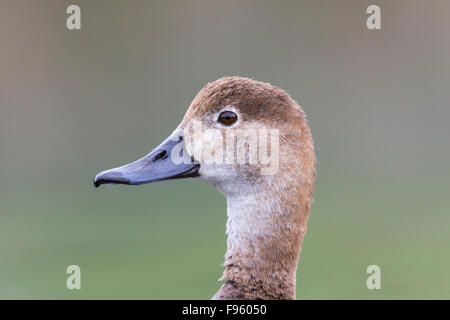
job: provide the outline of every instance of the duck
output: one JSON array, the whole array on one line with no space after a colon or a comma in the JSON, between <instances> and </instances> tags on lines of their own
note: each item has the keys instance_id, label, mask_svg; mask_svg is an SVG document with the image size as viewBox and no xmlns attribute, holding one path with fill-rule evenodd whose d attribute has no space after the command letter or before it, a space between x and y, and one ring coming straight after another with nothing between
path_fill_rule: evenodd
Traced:
<instances>
[{"instance_id":1,"label":"duck","mask_svg":"<svg viewBox=\"0 0 450 320\"><path fill-rule=\"evenodd\" d=\"M227 220L226 224L227 246L223 264L224 270L219 280L224 281L212 300L296 300L296 276L299 258L313 199L316 170L316 160L312 136L304 111L285 90L271 84L239 76L227 76L206 84L195 96L180 124L167 139L145 156L129 164L100 172L94 179L95 188L105 184L139 185L158 181L187 178L194 178L211 184L227 198Z\"/></svg>"}]
</instances>

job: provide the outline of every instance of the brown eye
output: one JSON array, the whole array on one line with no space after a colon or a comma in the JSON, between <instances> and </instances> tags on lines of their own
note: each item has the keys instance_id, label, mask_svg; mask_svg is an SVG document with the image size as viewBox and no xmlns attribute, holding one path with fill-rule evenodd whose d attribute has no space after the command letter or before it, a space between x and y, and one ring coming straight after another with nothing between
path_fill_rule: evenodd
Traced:
<instances>
[{"instance_id":1,"label":"brown eye","mask_svg":"<svg viewBox=\"0 0 450 320\"><path fill-rule=\"evenodd\" d=\"M230 111L225 111L221 113L218 118L218 122L219 122L227 126L229 126L236 122L238 117L237 116L234 112Z\"/></svg>"}]
</instances>

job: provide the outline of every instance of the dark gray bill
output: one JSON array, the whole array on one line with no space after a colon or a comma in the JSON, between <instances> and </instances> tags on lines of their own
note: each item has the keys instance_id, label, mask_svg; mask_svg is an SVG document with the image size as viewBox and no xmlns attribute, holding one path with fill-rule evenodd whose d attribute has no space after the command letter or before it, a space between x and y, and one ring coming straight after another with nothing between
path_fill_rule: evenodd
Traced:
<instances>
[{"instance_id":1,"label":"dark gray bill","mask_svg":"<svg viewBox=\"0 0 450 320\"><path fill-rule=\"evenodd\" d=\"M198 176L200 165L194 162L187 154L184 147L183 136L179 135L174 140L173 136L168 138L159 146L147 155L140 159L132 163L126 165L101 172L94 178L94 186L98 187L102 184L119 184L138 185L157 181Z\"/></svg>"}]
</instances>

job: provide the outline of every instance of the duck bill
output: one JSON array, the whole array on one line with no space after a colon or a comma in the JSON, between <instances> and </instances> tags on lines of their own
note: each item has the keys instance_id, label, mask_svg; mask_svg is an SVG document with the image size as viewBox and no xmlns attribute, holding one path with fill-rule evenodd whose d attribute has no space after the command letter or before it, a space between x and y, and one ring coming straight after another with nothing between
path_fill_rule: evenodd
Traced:
<instances>
[{"instance_id":1,"label":"duck bill","mask_svg":"<svg viewBox=\"0 0 450 320\"><path fill-rule=\"evenodd\" d=\"M198 176L200 165L196 163L187 153L184 146L183 136L175 133L144 157L126 165L101 172L94 178L94 186L98 187L103 184L116 184L139 185L163 180L185 178Z\"/></svg>"}]
</instances>

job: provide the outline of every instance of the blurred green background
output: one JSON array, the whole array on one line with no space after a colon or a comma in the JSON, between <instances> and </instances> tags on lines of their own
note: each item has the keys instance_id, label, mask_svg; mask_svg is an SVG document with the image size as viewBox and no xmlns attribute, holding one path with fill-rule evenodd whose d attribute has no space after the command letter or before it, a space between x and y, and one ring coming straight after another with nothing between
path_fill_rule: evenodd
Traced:
<instances>
[{"instance_id":1,"label":"blurred green background","mask_svg":"<svg viewBox=\"0 0 450 320\"><path fill-rule=\"evenodd\" d=\"M285 88L307 112L319 161L315 198L300 261L297 280L297 299L333 299L450 298L450 150L449 146L450 8L449 1L330 1L64 1L0 0L0 298L49 298L66 299L93 298L208 299L218 290L225 247L226 199L212 187L195 180L171 181L137 187L109 186L94 189L91 179L100 171L135 160L152 149L176 127L197 91L207 82L226 75L244 75ZM65 9L71 3L81 5L82 30L67 31ZM82 290L67 290L65 268L73 263L82 267ZM380 4L382 30L370 31L365 27L367 5ZM382 267L381 290L366 289L366 267L374 263Z\"/></svg>"}]
</instances>

